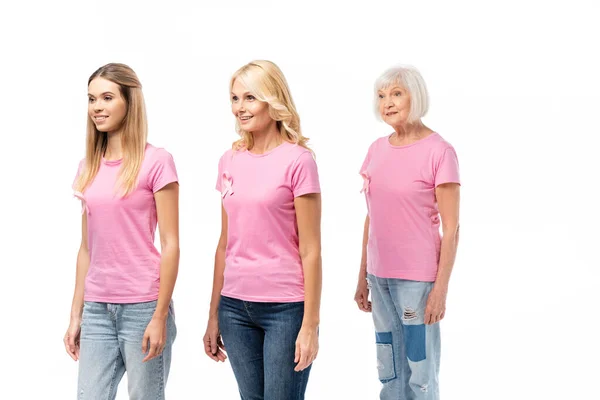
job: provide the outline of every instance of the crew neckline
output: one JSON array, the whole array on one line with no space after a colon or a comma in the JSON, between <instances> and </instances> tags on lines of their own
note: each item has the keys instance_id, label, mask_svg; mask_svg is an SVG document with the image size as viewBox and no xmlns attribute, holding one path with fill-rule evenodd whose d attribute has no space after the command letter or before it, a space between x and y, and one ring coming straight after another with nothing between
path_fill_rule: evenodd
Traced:
<instances>
[{"instance_id":1,"label":"crew neckline","mask_svg":"<svg viewBox=\"0 0 600 400\"><path fill-rule=\"evenodd\" d=\"M102 158L102 163L106 165L112 166L121 164L123 160L123 158L116 160L106 160L103 155Z\"/></svg>"},{"instance_id":2,"label":"crew neckline","mask_svg":"<svg viewBox=\"0 0 600 400\"><path fill-rule=\"evenodd\" d=\"M114 166L119 165L123 162L123 158L122 158L115 160L109 160L105 159L104 154L101 159L101 162L106 165L110 166ZM146 153L147 152L151 145L151 144L147 142L144 149L144 156L145 158Z\"/></svg>"},{"instance_id":3,"label":"crew neckline","mask_svg":"<svg viewBox=\"0 0 600 400\"><path fill-rule=\"evenodd\" d=\"M431 137L440 135L437 132L433 131L433 132L424 138L418 140L412 143L404 145L394 145L390 143L390 139L391 137L394 133L391 134L386 137L386 142L388 146L394 149L403 149L411 147L419 144L423 142L428 141Z\"/></svg>"},{"instance_id":4,"label":"crew neckline","mask_svg":"<svg viewBox=\"0 0 600 400\"><path fill-rule=\"evenodd\" d=\"M294 145L284 140L282 143L270 150L266 152L260 154L252 153L250 150L246 149L245 152L251 156L257 158L264 157L287 145Z\"/></svg>"}]
</instances>

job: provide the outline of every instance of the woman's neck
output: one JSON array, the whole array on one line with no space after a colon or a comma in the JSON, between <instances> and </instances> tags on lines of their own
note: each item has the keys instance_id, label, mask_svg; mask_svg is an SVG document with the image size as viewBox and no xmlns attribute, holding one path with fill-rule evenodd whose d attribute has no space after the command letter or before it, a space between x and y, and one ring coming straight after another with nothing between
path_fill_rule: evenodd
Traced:
<instances>
[{"instance_id":1,"label":"woman's neck","mask_svg":"<svg viewBox=\"0 0 600 400\"><path fill-rule=\"evenodd\" d=\"M104 156L105 159L109 161L119 160L123 158L123 152L121 138L121 131L117 131L110 133L112 132L107 133L108 140L107 145Z\"/></svg>"},{"instance_id":2,"label":"woman's neck","mask_svg":"<svg viewBox=\"0 0 600 400\"><path fill-rule=\"evenodd\" d=\"M274 120L274 123L270 125L267 129L257 132L252 132L253 138L253 144L251 152L257 154L262 154L272 150L278 146L282 143L282 138L280 133Z\"/></svg>"}]
</instances>

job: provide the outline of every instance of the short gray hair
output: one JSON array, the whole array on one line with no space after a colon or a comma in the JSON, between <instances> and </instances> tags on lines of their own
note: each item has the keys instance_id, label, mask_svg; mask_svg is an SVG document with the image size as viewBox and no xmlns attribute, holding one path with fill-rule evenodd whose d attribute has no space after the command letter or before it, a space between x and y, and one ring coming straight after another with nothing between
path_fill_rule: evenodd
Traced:
<instances>
[{"instance_id":1,"label":"short gray hair","mask_svg":"<svg viewBox=\"0 0 600 400\"><path fill-rule=\"evenodd\" d=\"M374 110L378 119L381 119L379 108L379 102L378 91L384 89L388 88L394 85L398 85L406 89L410 95L411 103L408 121L413 122L419 121L427 113L429 106L429 98L425 82L421 74L416 68L409 65L399 65L388 69L376 80L374 89Z\"/></svg>"}]
</instances>

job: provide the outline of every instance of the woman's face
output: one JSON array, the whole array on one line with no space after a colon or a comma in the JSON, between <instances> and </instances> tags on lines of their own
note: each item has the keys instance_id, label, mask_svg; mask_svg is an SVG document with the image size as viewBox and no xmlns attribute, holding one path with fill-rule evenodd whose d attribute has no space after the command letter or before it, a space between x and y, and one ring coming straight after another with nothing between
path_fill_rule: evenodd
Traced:
<instances>
[{"instance_id":1,"label":"woman's face","mask_svg":"<svg viewBox=\"0 0 600 400\"><path fill-rule=\"evenodd\" d=\"M379 112L384 122L394 127L403 125L407 123L410 112L410 95L406 89L398 85L393 85L388 88L379 90L378 92L379 102Z\"/></svg>"},{"instance_id":2,"label":"woman's face","mask_svg":"<svg viewBox=\"0 0 600 400\"><path fill-rule=\"evenodd\" d=\"M127 112L127 105L121 94L119 86L115 83L106 79L98 77L92 80L88 87L88 113L99 132L114 132L120 128Z\"/></svg>"},{"instance_id":3,"label":"woman's face","mask_svg":"<svg viewBox=\"0 0 600 400\"><path fill-rule=\"evenodd\" d=\"M269 107L268 103L257 100L248 90L240 80L236 79L233 84L231 94L231 98L232 112L239 123L242 129L248 132L258 132L266 130L268 126L274 122L269 113Z\"/></svg>"}]
</instances>

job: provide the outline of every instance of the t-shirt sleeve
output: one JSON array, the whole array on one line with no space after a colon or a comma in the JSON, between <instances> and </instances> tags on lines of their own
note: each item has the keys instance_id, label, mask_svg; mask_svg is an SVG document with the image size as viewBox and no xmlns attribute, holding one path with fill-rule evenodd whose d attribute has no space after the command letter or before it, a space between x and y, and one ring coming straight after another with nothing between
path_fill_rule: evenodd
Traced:
<instances>
[{"instance_id":1,"label":"t-shirt sleeve","mask_svg":"<svg viewBox=\"0 0 600 400\"><path fill-rule=\"evenodd\" d=\"M79 163L78 167L77 172L72 183L71 189L76 190L76 185L80 175L81 175L82 172L85 164L85 159L82 159Z\"/></svg>"},{"instance_id":2,"label":"t-shirt sleeve","mask_svg":"<svg viewBox=\"0 0 600 400\"><path fill-rule=\"evenodd\" d=\"M298 197L310 193L319 193L321 192L319 180L317 164L312 155L308 150L299 156L294 165L292 171L292 175L291 186L294 197Z\"/></svg>"},{"instance_id":3,"label":"t-shirt sleeve","mask_svg":"<svg viewBox=\"0 0 600 400\"><path fill-rule=\"evenodd\" d=\"M368 150L365 158L359 172L360 175L363 175L366 171L370 163L371 159L371 152L373 145L371 145Z\"/></svg>"},{"instance_id":4,"label":"t-shirt sleeve","mask_svg":"<svg viewBox=\"0 0 600 400\"><path fill-rule=\"evenodd\" d=\"M149 180L149 185L153 192L155 193L163 188L167 185L174 182L178 182L178 177L173 157L170 153L163 149L158 149L156 153L155 160L150 170L148 178Z\"/></svg>"},{"instance_id":5,"label":"t-shirt sleeve","mask_svg":"<svg viewBox=\"0 0 600 400\"><path fill-rule=\"evenodd\" d=\"M437 161L434 178L435 186L438 186L445 183L456 183L460 184L459 168L458 159L454 148L448 147L441 155Z\"/></svg>"},{"instance_id":6,"label":"t-shirt sleeve","mask_svg":"<svg viewBox=\"0 0 600 400\"><path fill-rule=\"evenodd\" d=\"M218 173L215 187L217 191L221 192L222 190L222 182L223 166L225 154L219 160L218 164L217 173Z\"/></svg>"}]
</instances>

